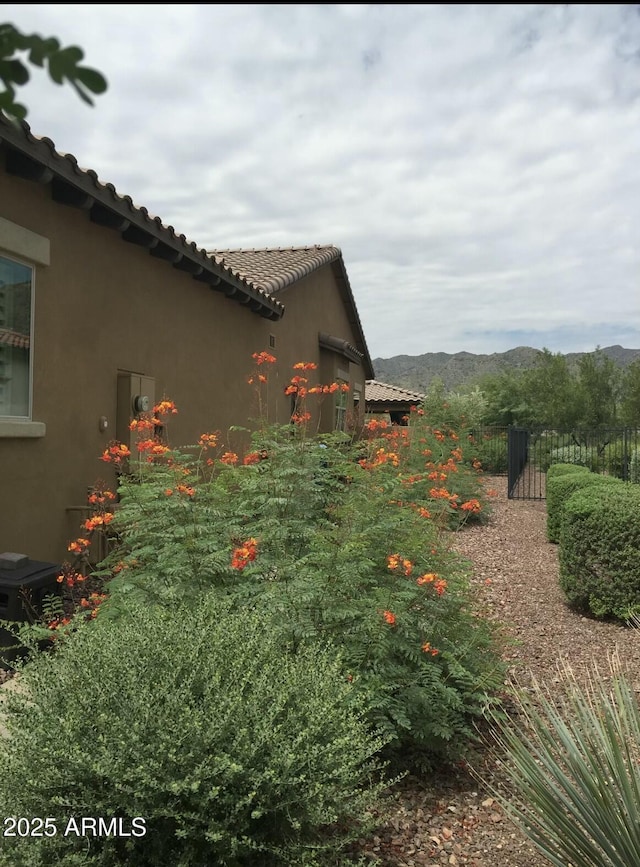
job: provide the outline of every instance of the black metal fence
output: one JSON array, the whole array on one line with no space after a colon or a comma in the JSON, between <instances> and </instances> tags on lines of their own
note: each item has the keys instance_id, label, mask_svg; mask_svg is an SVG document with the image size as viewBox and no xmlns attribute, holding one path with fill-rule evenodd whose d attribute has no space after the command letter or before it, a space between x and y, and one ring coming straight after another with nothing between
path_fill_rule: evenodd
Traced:
<instances>
[{"instance_id":1,"label":"black metal fence","mask_svg":"<svg viewBox=\"0 0 640 867\"><path fill-rule=\"evenodd\" d=\"M607 429L583 431L567 431L526 429L510 427L507 434L508 498L523 499L546 499L546 472L552 463L568 463L582 465L594 472L612 476L628 481L640 483L640 429Z\"/></svg>"}]
</instances>

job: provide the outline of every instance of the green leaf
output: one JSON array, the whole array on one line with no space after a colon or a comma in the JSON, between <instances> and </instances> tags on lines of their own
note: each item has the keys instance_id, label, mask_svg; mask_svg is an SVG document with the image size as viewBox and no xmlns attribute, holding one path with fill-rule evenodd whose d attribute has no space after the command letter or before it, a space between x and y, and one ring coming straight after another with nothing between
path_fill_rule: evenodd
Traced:
<instances>
[{"instance_id":1,"label":"green leaf","mask_svg":"<svg viewBox=\"0 0 640 867\"><path fill-rule=\"evenodd\" d=\"M25 85L29 80L29 73L27 69L21 61L15 59L0 61L0 77L5 84L14 83L18 85Z\"/></svg>"},{"instance_id":2,"label":"green leaf","mask_svg":"<svg viewBox=\"0 0 640 867\"><path fill-rule=\"evenodd\" d=\"M77 81L93 93L98 94L105 92L108 86L106 79L97 70L86 67L79 67L77 71Z\"/></svg>"}]
</instances>

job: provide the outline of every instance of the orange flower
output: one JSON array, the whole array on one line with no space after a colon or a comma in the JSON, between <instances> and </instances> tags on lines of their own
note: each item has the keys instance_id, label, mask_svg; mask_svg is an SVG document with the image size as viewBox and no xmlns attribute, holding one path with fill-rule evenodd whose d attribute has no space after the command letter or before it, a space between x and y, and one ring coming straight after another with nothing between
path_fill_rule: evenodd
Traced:
<instances>
[{"instance_id":1,"label":"orange flower","mask_svg":"<svg viewBox=\"0 0 640 867\"><path fill-rule=\"evenodd\" d=\"M155 426L154 422L159 421L156 419L151 419L144 417L139 417L131 421L129 425L129 430L134 431L153 430Z\"/></svg>"},{"instance_id":2,"label":"orange flower","mask_svg":"<svg viewBox=\"0 0 640 867\"><path fill-rule=\"evenodd\" d=\"M383 614L384 619L389 625L394 626L396 622L395 615L391 611L385 610Z\"/></svg>"},{"instance_id":3,"label":"orange flower","mask_svg":"<svg viewBox=\"0 0 640 867\"><path fill-rule=\"evenodd\" d=\"M177 414L178 411L173 401L164 399L153 407L153 413L156 415L173 414Z\"/></svg>"},{"instance_id":4,"label":"orange flower","mask_svg":"<svg viewBox=\"0 0 640 867\"><path fill-rule=\"evenodd\" d=\"M259 452L253 452L246 454L243 460L243 465L249 465L258 463L261 459L261 456Z\"/></svg>"},{"instance_id":5,"label":"orange flower","mask_svg":"<svg viewBox=\"0 0 640 867\"><path fill-rule=\"evenodd\" d=\"M86 539L81 537L70 543L67 550L74 553L81 554L85 552L90 545L90 541Z\"/></svg>"},{"instance_id":6,"label":"orange flower","mask_svg":"<svg viewBox=\"0 0 640 867\"><path fill-rule=\"evenodd\" d=\"M481 507L480 502L476 499L471 499L460 506L461 510L466 511L472 513L477 513L481 511Z\"/></svg>"},{"instance_id":7,"label":"orange flower","mask_svg":"<svg viewBox=\"0 0 640 867\"><path fill-rule=\"evenodd\" d=\"M293 365L293 370L316 370L318 366L316 363L310 362L298 362Z\"/></svg>"},{"instance_id":8,"label":"orange flower","mask_svg":"<svg viewBox=\"0 0 640 867\"><path fill-rule=\"evenodd\" d=\"M265 351L258 353L253 353L252 357L258 366L266 363L271 364L276 362L276 357Z\"/></svg>"},{"instance_id":9,"label":"orange flower","mask_svg":"<svg viewBox=\"0 0 640 867\"><path fill-rule=\"evenodd\" d=\"M237 464L238 460L238 456L235 452L227 451L221 456L220 461L225 464L229 465L233 465Z\"/></svg>"},{"instance_id":10,"label":"orange flower","mask_svg":"<svg viewBox=\"0 0 640 867\"><path fill-rule=\"evenodd\" d=\"M83 524L84 529L90 532L98 528L99 527L108 525L113 520L114 516L112 513L105 513L101 514L95 515L85 521Z\"/></svg>"},{"instance_id":11,"label":"orange flower","mask_svg":"<svg viewBox=\"0 0 640 867\"><path fill-rule=\"evenodd\" d=\"M203 433L200 437L198 443L202 448L213 448L217 446L217 433Z\"/></svg>"},{"instance_id":12,"label":"orange flower","mask_svg":"<svg viewBox=\"0 0 640 867\"><path fill-rule=\"evenodd\" d=\"M117 463L130 456L131 452L127 446L122 443L114 442L106 448L101 457L101 461Z\"/></svg>"},{"instance_id":13,"label":"orange flower","mask_svg":"<svg viewBox=\"0 0 640 867\"><path fill-rule=\"evenodd\" d=\"M429 653L430 655L434 656L438 655L439 651L435 648L433 648L429 642L425 642L421 648L425 653Z\"/></svg>"},{"instance_id":14,"label":"orange flower","mask_svg":"<svg viewBox=\"0 0 640 867\"><path fill-rule=\"evenodd\" d=\"M194 488L186 485L181 484L177 486L177 491L181 493L185 494L190 497L193 497L196 493Z\"/></svg>"},{"instance_id":15,"label":"orange flower","mask_svg":"<svg viewBox=\"0 0 640 867\"><path fill-rule=\"evenodd\" d=\"M444 488L431 488L429 492L430 497L434 499L449 499L453 496Z\"/></svg>"},{"instance_id":16,"label":"orange flower","mask_svg":"<svg viewBox=\"0 0 640 867\"><path fill-rule=\"evenodd\" d=\"M87 497L89 503L93 505L103 505L107 501L112 501L116 499L116 495L112 492L108 490L103 490L105 491L99 492L95 491Z\"/></svg>"},{"instance_id":17,"label":"orange flower","mask_svg":"<svg viewBox=\"0 0 640 867\"><path fill-rule=\"evenodd\" d=\"M436 573L426 573L417 579L416 582L419 585L423 585L428 583L432 583L436 581L438 577Z\"/></svg>"},{"instance_id":18,"label":"orange flower","mask_svg":"<svg viewBox=\"0 0 640 867\"><path fill-rule=\"evenodd\" d=\"M311 413L307 412L301 413L294 413L291 417L291 421L295 424L301 425L307 422L311 419Z\"/></svg>"},{"instance_id":19,"label":"orange flower","mask_svg":"<svg viewBox=\"0 0 640 867\"><path fill-rule=\"evenodd\" d=\"M429 519L432 517L430 512L425 508L421 506L418 510L419 515L424 518Z\"/></svg>"},{"instance_id":20,"label":"orange flower","mask_svg":"<svg viewBox=\"0 0 640 867\"><path fill-rule=\"evenodd\" d=\"M388 569L392 571L397 571L402 570L405 576L410 575L413 567L413 564L407 559L403 558L398 554L392 554L387 557L387 561Z\"/></svg>"},{"instance_id":21,"label":"orange flower","mask_svg":"<svg viewBox=\"0 0 640 867\"><path fill-rule=\"evenodd\" d=\"M246 540L243 544L235 548L232 555L231 567L237 570L242 571L250 562L255 560L257 555L257 541L254 537Z\"/></svg>"},{"instance_id":22,"label":"orange flower","mask_svg":"<svg viewBox=\"0 0 640 867\"><path fill-rule=\"evenodd\" d=\"M445 579L440 579L434 582L434 588L439 596L443 595L447 587L447 583Z\"/></svg>"}]
</instances>

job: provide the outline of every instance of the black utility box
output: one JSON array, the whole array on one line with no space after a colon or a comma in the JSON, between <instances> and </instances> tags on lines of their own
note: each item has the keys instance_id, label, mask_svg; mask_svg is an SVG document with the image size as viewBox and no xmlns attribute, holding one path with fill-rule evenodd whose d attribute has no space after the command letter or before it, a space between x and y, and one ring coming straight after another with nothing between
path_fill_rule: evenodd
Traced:
<instances>
[{"instance_id":1,"label":"black utility box","mask_svg":"<svg viewBox=\"0 0 640 867\"><path fill-rule=\"evenodd\" d=\"M19 621L29 621L42 612L42 601L45 596L60 592L61 585L56 581L61 569L60 564L31 560L28 556L10 552L0 553L0 620ZM15 637L5 629L0 629L0 647L8 647L16 643Z\"/></svg>"}]
</instances>

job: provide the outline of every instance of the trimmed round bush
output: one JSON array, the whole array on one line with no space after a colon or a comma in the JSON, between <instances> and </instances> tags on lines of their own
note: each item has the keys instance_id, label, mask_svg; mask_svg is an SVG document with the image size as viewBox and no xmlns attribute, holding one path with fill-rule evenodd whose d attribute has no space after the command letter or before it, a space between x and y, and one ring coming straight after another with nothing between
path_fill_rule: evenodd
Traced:
<instances>
[{"instance_id":1,"label":"trimmed round bush","mask_svg":"<svg viewBox=\"0 0 640 867\"><path fill-rule=\"evenodd\" d=\"M625 485L622 481L615 478L592 473L581 468L576 472L565 472L558 474L547 475L546 501L547 505L547 537L550 541L555 543L559 542L562 517L564 506L569 497L577 490L585 487L596 486L600 488L612 485L616 486Z\"/></svg>"},{"instance_id":2,"label":"trimmed round bush","mask_svg":"<svg viewBox=\"0 0 640 867\"><path fill-rule=\"evenodd\" d=\"M590 471L587 467L577 464L556 463L550 466L547 472L547 480L556 478L558 476L573 475L571 474L590 472Z\"/></svg>"},{"instance_id":3,"label":"trimmed round bush","mask_svg":"<svg viewBox=\"0 0 640 867\"><path fill-rule=\"evenodd\" d=\"M364 709L334 653L315 645L296 654L287 651L277 626L251 611L231 614L210 594L197 609L179 607L174 611L132 603L129 617L111 619L103 615L64 642L55 653L45 654L26 664L21 672L21 689L12 695L2 713L9 735L3 746L0 803L3 816L51 816L58 830L54 837L2 840L0 864L15 867L44 867L51 864L134 865L141 867L196 867L203 865L271 865L349 863L347 858L335 856L352 836L362 833L364 817L382 783L374 756L383 745L364 722ZM144 828L144 836L81 836L63 833L72 818L120 819L129 833L135 817Z\"/></svg>"},{"instance_id":4,"label":"trimmed round bush","mask_svg":"<svg viewBox=\"0 0 640 867\"><path fill-rule=\"evenodd\" d=\"M593 486L576 491L564 505L560 536L560 583L570 605L590 612L599 617L613 616L626 621L640 614L640 511L640 488L621 482L617 485Z\"/></svg>"}]
</instances>

